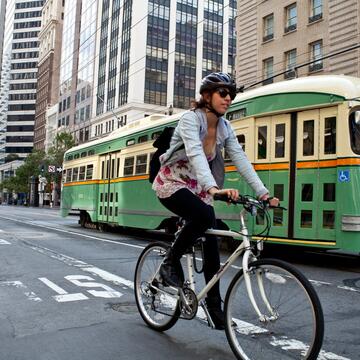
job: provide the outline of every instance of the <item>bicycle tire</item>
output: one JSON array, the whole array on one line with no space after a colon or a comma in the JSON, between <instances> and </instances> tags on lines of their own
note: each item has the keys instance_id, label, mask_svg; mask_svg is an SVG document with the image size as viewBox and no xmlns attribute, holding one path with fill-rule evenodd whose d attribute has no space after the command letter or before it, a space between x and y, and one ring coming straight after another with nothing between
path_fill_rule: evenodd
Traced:
<instances>
[{"instance_id":1,"label":"bicycle tire","mask_svg":"<svg viewBox=\"0 0 360 360\"><path fill-rule=\"evenodd\" d=\"M311 284L300 271L288 263L275 259L262 259L249 264L249 271L255 300L262 314L270 314L265 303L262 299L258 284L262 282L257 280L256 273L262 280L265 295L275 312L275 319L265 322L261 322L248 296L246 288L243 270L239 271L230 284L225 299L225 329L227 338L233 352L237 359L247 360L276 359L301 359L316 360L322 345L324 333L324 321L322 309L318 296Z\"/></svg>"},{"instance_id":2,"label":"bicycle tire","mask_svg":"<svg viewBox=\"0 0 360 360\"><path fill-rule=\"evenodd\" d=\"M170 329L177 321L180 315L180 311L178 301L163 291L160 278L157 273L162 262L169 245L159 242L154 242L146 247L142 252L138 259L135 271L134 288L136 302L140 315L148 326L157 331L161 332Z\"/></svg>"}]
</instances>

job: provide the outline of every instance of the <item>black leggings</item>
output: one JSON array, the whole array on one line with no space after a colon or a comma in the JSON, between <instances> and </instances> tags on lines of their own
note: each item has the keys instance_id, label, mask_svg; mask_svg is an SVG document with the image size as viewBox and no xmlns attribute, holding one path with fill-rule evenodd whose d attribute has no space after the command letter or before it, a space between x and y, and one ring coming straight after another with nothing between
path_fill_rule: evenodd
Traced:
<instances>
[{"instance_id":1,"label":"black leggings","mask_svg":"<svg viewBox=\"0 0 360 360\"><path fill-rule=\"evenodd\" d=\"M173 256L180 259L187 249L194 244L197 239L202 236L207 229L212 228L216 228L216 219L214 209L212 206L206 204L189 190L184 188L179 190L167 198L159 198L160 201L167 209L186 220L185 225L176 239L173 245ZM204 244L204 275L206 284L220 268L220 260L218 242L216 237L207 235ZM208 293L208 297L220 297L219 286L219 280Z\"/></svg>"}]
</instances>

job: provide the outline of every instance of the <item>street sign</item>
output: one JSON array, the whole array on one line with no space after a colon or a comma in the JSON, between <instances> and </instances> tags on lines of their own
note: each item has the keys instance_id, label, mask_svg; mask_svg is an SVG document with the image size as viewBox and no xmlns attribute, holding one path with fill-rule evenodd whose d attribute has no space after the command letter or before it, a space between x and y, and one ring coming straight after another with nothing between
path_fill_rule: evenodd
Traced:
<instances>
[{"instance_id":1,"label":"street sign","mask_svg":"<svg viewBox=\"0 0 360 360\"><path fill-rule=\"evenodd\" d=\"M48 168L48 172L51 173L55 173L56 171L56 166L52 165L49 165Z\"/></svg>"},{"instance_id":2,"label":"street sign","mask_svg":"<svg viewBox=\"0 0 360 360\"><path fill-rule=\"evenodd\" d=\"M57 166L56 171L60 173L61 171L62 173L62 167L58 167Z\"/></svg>"}]
</instances>

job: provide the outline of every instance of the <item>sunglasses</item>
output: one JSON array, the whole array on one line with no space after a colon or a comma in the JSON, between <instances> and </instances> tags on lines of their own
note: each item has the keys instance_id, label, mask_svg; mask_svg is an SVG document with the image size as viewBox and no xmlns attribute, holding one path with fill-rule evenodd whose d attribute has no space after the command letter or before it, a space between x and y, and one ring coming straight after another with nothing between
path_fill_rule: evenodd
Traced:
<instances>
[{"instance_id":1,"label":"sunglasses","mask_svg":"<svg viewBox=\"0 0 360 360\"><path fill-rule=\"evenodd\" d=\"M223 98L226 98L228 94L229 95L230 95L231 100L235 100L234 99L236 95L237 94L233 91L230 91L226 88L219 88L215 91Z\"/></svg>"}]
</instances>

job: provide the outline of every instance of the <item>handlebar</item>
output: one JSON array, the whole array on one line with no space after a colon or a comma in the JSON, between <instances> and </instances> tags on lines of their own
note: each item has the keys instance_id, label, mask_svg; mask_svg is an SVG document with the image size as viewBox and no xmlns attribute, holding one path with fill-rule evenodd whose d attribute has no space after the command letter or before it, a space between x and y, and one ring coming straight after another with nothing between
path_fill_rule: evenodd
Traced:
<instances>
[{"instance_id":1,"label":"handlebar","mask_svg":"<svg viewBox=\"0 0 360 360\"><path fill-rule=\"evenodd\" d=\"M279 205L279 206L274 207L269 205L269 200L270 199L261 201L254 198L250 196L239 195L238 199L234 200L223 194L214 194L213 198L214 198L215 201L222 201L233 204L240 204L245 206L254 206L263 209L269 208L273 208L287 210L286 208Z\"/></svg>"}]
</instances>

